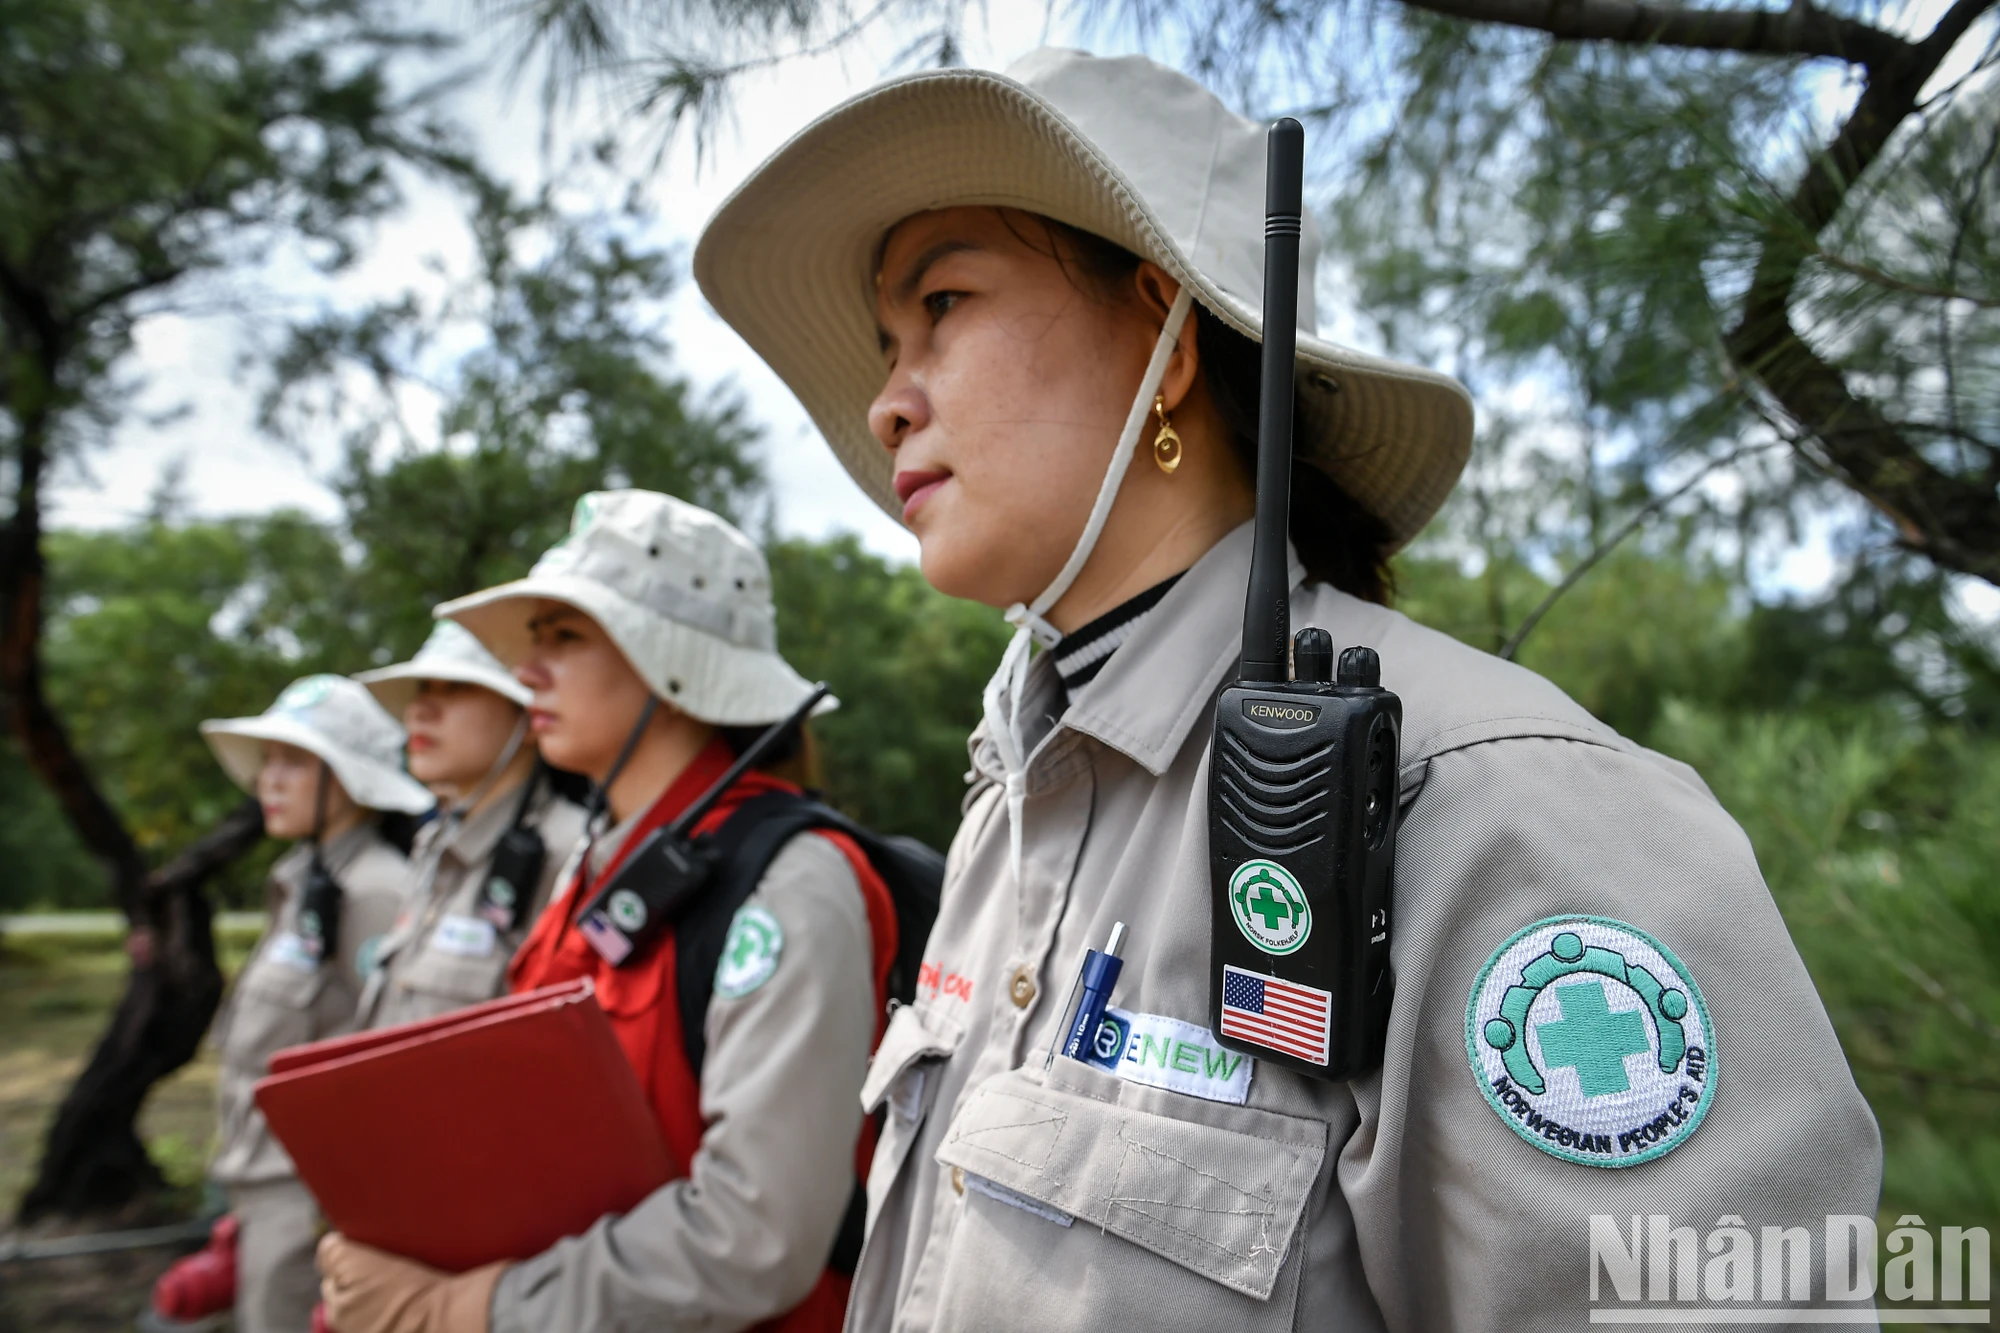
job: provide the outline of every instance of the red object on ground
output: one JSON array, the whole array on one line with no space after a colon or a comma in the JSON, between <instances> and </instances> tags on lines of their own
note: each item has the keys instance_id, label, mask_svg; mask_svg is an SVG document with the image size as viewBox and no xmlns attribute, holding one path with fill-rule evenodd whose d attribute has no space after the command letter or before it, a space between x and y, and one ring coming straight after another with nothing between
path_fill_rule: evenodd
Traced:
<instances>
[{"instance_id":1,"label":"red object on ground","mask_svg":"<svg viewBox=\"0 0 2000 1333\"><path fill-rule=\"evenodd\" d=\"M233 1215L225 1215L214 1224L205 1248L176 1262L157 1280L152 1293L153 1309L163 1317L177 1321L195 1321L233 1308L237 1285L236 1262L238 1223Z\"/></svg>"},{"instance_id":2,"label":"red object on ground","mask_svg":"<svg viewBox=\"0 0 2000 1333\"><path fill-rule=\"evenodd\" d=\"M452 1016L293 1049L255 1089L256 1102L331 1225L354 1240L452 1273L530 1256L585 1230L603 1214L625 1212L672 1177L667 1146L588 980L474 1006Z\"/></svg>"}]
</instances>

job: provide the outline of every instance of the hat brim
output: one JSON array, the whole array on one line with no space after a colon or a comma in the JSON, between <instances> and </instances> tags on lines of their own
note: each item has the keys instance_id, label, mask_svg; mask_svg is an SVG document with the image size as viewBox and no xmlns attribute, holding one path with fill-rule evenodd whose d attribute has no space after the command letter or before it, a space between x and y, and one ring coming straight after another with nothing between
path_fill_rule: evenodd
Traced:
<instances>
[{"instance_id":1,"label":"hat brim","mask_svg":"<svg viewBox=\"0 0 2000 1333\"><path fill-rule=\"evenodd\" d=\"M405 773L355 753L294 718L270 714L251 717L203 721L198 728L222 767L239 787L253 794L268 742L287 744L311 753L323 760L352 800L366 809L418 814L429 810L437 803L434 794Z\"/></svg>"},{"instance_id":2,"label":"hat brim","mask_svg":"<svg viewBox=\"0 0 2000 1333\"><path fill-rule=\"evenodd\" d=\"M788 142L723 203L697 243L692 272L709 303L788 384L860 487L899 523L902 507L892 488L893 459L866 427L867 409L885 381L874 308L874 268L881 239L894 224L918 212L961 205L998 205L1031 211L1106 238L1162 265L1216 317L1252 339L1262 339L1256 307L1205 278L1179 250L1135 188L1065 117L1027 87L987 70L923 72L890 82L824 115ZM1300 331L1297 353L1302 412L1295 431L1296 453L1321 468L1383 524L1399 547L1415 535L1443 504L1469 456L1474 416L1469 396L1450 376L1356 352Z\"/></svg>"},{"instance_id":3,"label":"hat brim","mask_svg":"<svg viewBox=\"0 0 2000 1333\"><path fill-rule=\"evenodd\" d=\"M364 685L382 707L398 720L416 696L420 682L427 680L453 681L482 687L524 708L532 701L532 692L508 674L447 662L406 662L355 674L353 679Z\"/></svg>"},{"instance_id":4,"label":"hat brim","mask_svg":"<svg viewBox=\"0 0 2000 1333\"><path fill-rule=\"evenodd\" d=\"M570 575L533 575L439 605L434 614L459 622L509 669L524 661L531 645L527 603L542 599L572 606L598 623L655 695L698 720L719 726L764 726L789 716L814 689L776 653L740 647L627 599L598 582ZM829 712L838 702L829 696L813 712Z\"/></svg>"}]
</instances>

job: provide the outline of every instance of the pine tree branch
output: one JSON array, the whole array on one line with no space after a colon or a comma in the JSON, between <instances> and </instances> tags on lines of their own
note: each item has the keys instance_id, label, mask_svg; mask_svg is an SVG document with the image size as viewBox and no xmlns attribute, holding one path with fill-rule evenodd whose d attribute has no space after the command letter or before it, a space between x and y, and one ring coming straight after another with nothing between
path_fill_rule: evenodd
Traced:
<instances>
[{"instance_id":1,"label":"pine tree branch","mask_svg":"<svg viewBox=\"0 0 2000 1333\"><path fill-rule=\"evenodd\" d=\"M1847 120L1827 148L1814 157L1786 205L1782 221L1765 238L1744 299L1741 317L1724 339L1730 355L1818 445L1825 465L1897 525L1906 544L1942 566L2000 583L2000 500L1989 485L1945 473L1874 403L1853 393L1840 369L1823 358L1798 334L1789 307L1803 265L1817 250L1816 237L1837 217L1850 191L1880 155L1898 127L1915 112L1919 92L1970 27L1995 6L1996 0L1958 0L1927 37L1891 66L1874 69Z\"/></svg>"},{"instance_id":2,"label":"pine tree branch","mask_svg":"<svg viewBox=\"0 0 2000 1333\"><path fill-rule=\"evenodd\" d=\"M1402 0L1411 7L1456 18L1541 31L1561 40L1614 42L1629 45L1732 52L1780 57L1824 57L1873 68L1887 67L1909 56L1911 44L1878 28L1801 3L1782 10L1701 9L1640 3L1629 0Z\"/></svg>"}]
</instances>

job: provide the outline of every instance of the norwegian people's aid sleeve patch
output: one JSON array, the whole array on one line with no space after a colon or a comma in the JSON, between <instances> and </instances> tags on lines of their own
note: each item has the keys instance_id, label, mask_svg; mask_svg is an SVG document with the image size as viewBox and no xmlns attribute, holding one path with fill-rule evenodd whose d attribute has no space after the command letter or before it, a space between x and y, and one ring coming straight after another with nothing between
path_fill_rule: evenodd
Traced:
<instances>
[{"instance_id":1,"label":"norwegian people's aid sleeve patch","mask_svg":"<svg viewBox=\"0 0 2000 1333\"><path fill-rule=\"evenodd\" d=\"M1713 1098L1716 1073L1714 1041L1706 1005L1689 971L1665 946L1632 925L1608 918L1577 916L1545 919L1516 933L1491 955L1472 989L1465 1022L1470 1068L1489 1104L1516 1133L1551 1155L1593 1166L1626 1167L1657 1158L1683 1143L1702 1121Z\"/></svg>"},{"instance_id":2,"label":"norwegian people's aid sleeve patch","mask_svg":"<svg viewBox=\"0 0 2000 1333\"><path fill-rule=\"evenodd\" d=\"M784 944L784 935L778 920L761 906L747 905L738 910L729 929L715 975L714 994L723 999L737 999L754 992L775 973Z\"/></svg>"}]
</instances>

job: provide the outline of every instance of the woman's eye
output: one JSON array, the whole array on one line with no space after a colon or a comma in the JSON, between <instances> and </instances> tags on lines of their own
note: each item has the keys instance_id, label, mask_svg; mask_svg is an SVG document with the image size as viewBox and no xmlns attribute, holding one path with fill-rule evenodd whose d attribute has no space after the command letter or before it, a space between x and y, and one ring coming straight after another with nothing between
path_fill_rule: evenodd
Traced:
<instances>
[{"instance_id":1,"label":"woman's eye","mask_svg":"<svg viewBox=\"0 0 2000 1333\"><path fill-rule=\"evenodd\" d=\"M931 319L935 322L939 320L955 306L966 293L946 290L930 293L923 298L923 303Z\"/></svg>"}]
</instances>

